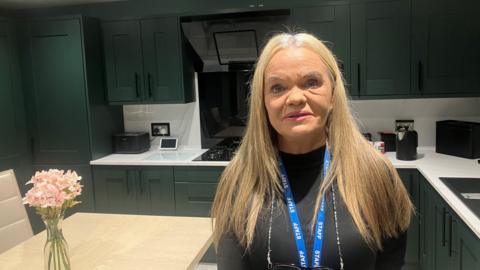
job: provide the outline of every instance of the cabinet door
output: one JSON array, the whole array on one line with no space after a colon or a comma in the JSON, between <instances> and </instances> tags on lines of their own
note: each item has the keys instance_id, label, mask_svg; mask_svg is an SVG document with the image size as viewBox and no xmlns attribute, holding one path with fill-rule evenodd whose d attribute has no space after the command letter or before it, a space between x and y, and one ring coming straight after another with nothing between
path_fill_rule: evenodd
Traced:
<instances>
[{"instance_id":1,"label":"cabinet door","mask_svg":"<svg viewBox=\"0 0 480 270\"><path fill-rule=\"evenodd\" d=\"M433 236L434 230L432 229L434 225L433 220L434 215L433 210L432 203L430 197L430 193L434 192L427 182L427 180L419 173L418 173L420 189L419 196L419 201L418 214L420 226L419 237L420 238L419 245L419 256L420 268L423 270L433 270L433 259L434 255Z\"/></svg>"},{"instance_id":2,"label":"cabinet door","mask_svg":"<svg viewBox=\"0 0 480 270\"><path fill-rule=\"evenodd\" d=\"M458 237L458 246L456 252L458 259L454 268L454 269L465 270L476 269L480 269L480 239L462 222L458 222L458 229L457 233Z\"/></svg>"},{"instance_id":3,"label":"cabinet door","mask_svg":"<svg viewBox=\"0 0 480 270\"><path fill-rule=\"evenodd\" d=\"M144 68L145 68L144 76L145 80L145 96L147 101L171 103L184 100L183 89L182 53L180 43L180 31L178 17L167 17L163 18L150 19L141 21Z\"/></svg>"},{"instance_id":4,"label":"cabinet door","mask_svg":"<svg viewBox=\"0 0 480 270\"><path fill-rule=\"evenodd\" d=\"M97 212L110 213L137 214L136 191L136 185L138 177L138 171L126 168L118 168L107 166L95 166L93 169L93 174L95 193L95 207Z\"/></svg>"},{"instance_id":5,"label":"cabinet door","mask_svg":"<svg viewBox=\"0 0 480 270\"><path fill-rule=\"evenodd\" d=\"M149 168L138 169L140 176L138 183L137 198L138 209L140 214L167 215L175 215L175 199L173 177L173 167L153 167Z\"/></svg>"},{"instance_id":6,"label":"cabinet door","mask_svg":"<svg viewBox=\"0 0 480 270\"><path fill-rule=\"evenodd\" d=\"M175 206L177 215L186 216L198 216L205 217L210 216L211 207L213 203L214 198L217 186L217 183L185 182L175 182Z\"/></svg>"},{"instance_id":7,"label":"cabinet door","mask_svg":"<svg viewBox=\"0 0 480 270\"><path fill-rule=\"evenodd\" d=\"M353 91L362 95L384 95L407 94L410 92L410 0L391 0L393 1L371 2L351 5L351 16L352 80L352 85Z\"/></svg>"},{"instance_id":8,"label":"cabinet door","mask_svg":"<svg viewBox=\"0 0 480 270\"><path fill-rule=\"evenodd\" d=\"M6 159L13 159L19 157L27 152L26 123L22 90L21 89L17 53L15 49L14 35L10 24L6 22L0 24L0 124L0 162L4 163Z\"/></svg>"},{"instance_id":9,"label":"cabinet door","mask_svg":"<svg viewBox=\"0 0 480 270\"><path fill-rule=\"evenodd\" d=\"M453 2L444 0L414 0L413 5L413 29L412 55L413 89L419 93L428 94L443 94L448 93L459 94L466 93L480 95L480 50L480 22L478 18L480 14L480 3L475 0L462 0Z\"/></svg>"},{"instance_id":10,"label":"cabinet door","mask_svg":"<svg viewBox=\"0 0 480 270\"><path fill-rule=\"evenodd\" d=\"M409 228L407 232L407 247L405 257L405 263L408 269L419 269L419 227L420 229L419 220L419 215L417 214L412 216L411 222ZM406 188L410 195L410 198L416 209L420 208L419 207L419 202L418 198L419 192L419 181L417 171L413 170L402 169L397 171L398 172Z\"/></svg>"},{"instance_id":11,"label":"cabinet door","mask_svg":"<svg viewBox=\"0 0 480 270\"><path fill-rule=\"evenodd\" d=\"M105 62L107 85L108 101L112 103L117 102L130 102L134 103L142 100L143 79L142 56L140 29L140 22L132 19L127 21L120 21L104 22L102 25L104 40L104 46Z\"/></svg>"},{"instance_id":12,"label":"cabinet door","mask_svg":"<svg viewBox=\"0 0 480 270\"><path fill-rule=\"evenodd\" d=\"M33 131L34 163L41 164L63 164L67 163L78 164L90 160L90 156L85 78L80 19L67 19L65 20L55 20L35 21L30 23L29 40L30 46L29 51L31 58L29 64L31 71L25 79L31 107Z\"/></svg>"},{"instance_id":13,"label":"cabinet door","mask_svg":"<svg viewBox=\"0 0 480 270\"><path fill-rule=\"evenodd\" d=\"M175 206L177 215L192 216L210 216L210 212L219 179L225 167L205 167L193 166L191 167L174 167L175 189Z\"/></svg>"},{"instance_id":14,"label":"cabinet door","mask_svg":"<svg viewBox=\"0 0 480 270\"><path fill-rule=\"evenodd\" d=\"M347 83L350 83L350 38L349 15L349 7L345 5L341 6L320 6L296 8L293 9L293 14L295 26L297 26L315 35L320 39L324 41L337 57L339 63L339 67L343 70L343 75L345 76ZM350 92L352 96L357 94Z\"/></svg>"},{"instance_id":15,"label":"cabinet door","mask_svg":"<svg viewBox=\"0 0 480 270\"><path fill-rule=\"evenodd\" d=\"M439 270L445 269L446 270L450 270L454 269L455 255L453 251L455 249L454 242L455 230L456 228L453 215L450 209L436 191L432 189L431 197L434 214L433 222L432 223L434 231L434 269Z\"/></svg>"}]
</instances>

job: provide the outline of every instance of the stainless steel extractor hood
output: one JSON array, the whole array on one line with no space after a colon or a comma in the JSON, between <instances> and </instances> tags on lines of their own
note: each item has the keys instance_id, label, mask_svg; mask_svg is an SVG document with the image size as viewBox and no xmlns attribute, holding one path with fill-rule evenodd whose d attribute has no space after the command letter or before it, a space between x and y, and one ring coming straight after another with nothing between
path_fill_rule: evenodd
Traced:
<instances>
[{"instance_id":1,"label":"stainless steel extractor hood","mask_svg":"<svg viewBox=\"0 0 480 270\"><path fill-rule=\"evenodd\" d=\"M182 28L185 36L204 63L203 72L212 72L238 70L249 70L251 69L268 37L279 31L286 31L289 24L289 10L272 10L268 11L260 11L209 15L182 17Z\"/></svg>"}]
</instances>

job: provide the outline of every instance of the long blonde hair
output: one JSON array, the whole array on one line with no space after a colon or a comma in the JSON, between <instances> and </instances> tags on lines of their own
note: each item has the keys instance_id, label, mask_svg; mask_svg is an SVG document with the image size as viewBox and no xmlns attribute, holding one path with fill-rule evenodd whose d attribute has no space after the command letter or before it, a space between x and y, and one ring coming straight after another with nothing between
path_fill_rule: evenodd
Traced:
<instances>
[{"instance_id":1,"label":"long blonde hair","mask_svg":"<svg viewBox=\"0 0 480 270\"><path fill-rule=\"evenodd\" d=\"M332 109L326 124L327 143L332 157L329 171L320 188L317 198L317 207L325 190L330 187L335 179L340 193L360 233L368 245L373 249L382 249L382 237L394 237L408 228L413 207L406 190L396 170L388 160L368 143L360 132L351 114L343 78L334 55L322 42L312 35L305 33L292 34L282 33L272 37L265 46L257 61L251 85L251 89L249 119L242 142L236 154L224 171L220 179L212 209L212 216L215 220L214 231L214 239L216 246L225 232L233 232L242 246L248 249L252 243L256 224L263 207L273 200L282 196L282 188L279 181L279 171L277 163L276 133L269 123L264 102L264 72L270 60L277 51L291 46L306 47L316 52L327 66L333 86Z\"/></svg>"}]
</instances>

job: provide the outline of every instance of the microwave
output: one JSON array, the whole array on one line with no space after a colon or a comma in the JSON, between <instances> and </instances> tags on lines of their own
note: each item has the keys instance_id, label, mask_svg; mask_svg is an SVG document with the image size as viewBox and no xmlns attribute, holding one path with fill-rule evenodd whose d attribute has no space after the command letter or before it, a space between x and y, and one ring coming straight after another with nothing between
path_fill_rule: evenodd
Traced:
<instances>
[{"instance_id":1,"label":"microwave","mask_svg":"<svg viewBox=\"0 0 480 270\"><path fill-rule=\"evenodd\" d=\"M436 121L436 152L449 155L472 159L480 158L480 123L452 120Z\"/></svg>"}]
</instances>

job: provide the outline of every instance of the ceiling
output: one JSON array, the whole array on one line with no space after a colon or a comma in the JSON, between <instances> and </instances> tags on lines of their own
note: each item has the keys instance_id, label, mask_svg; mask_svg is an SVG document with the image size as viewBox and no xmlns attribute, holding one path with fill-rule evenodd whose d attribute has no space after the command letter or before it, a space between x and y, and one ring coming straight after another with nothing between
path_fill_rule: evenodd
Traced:
<instances>
[{"instance_id":1,"label":"ceiling","mask_svg":"<svg viewBox=\"0 0 480 270\"><path fill-rule=\"evenodd\" d=\"M87 4L96 3L110 2L125 1L129 0L0 0L0 9L23 9L38 8L42 8L73 5Z\"/></svg>"}]
</instances>

